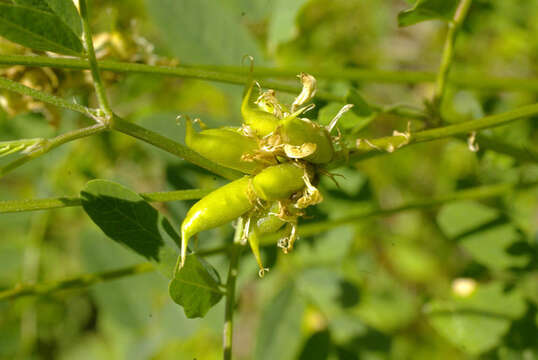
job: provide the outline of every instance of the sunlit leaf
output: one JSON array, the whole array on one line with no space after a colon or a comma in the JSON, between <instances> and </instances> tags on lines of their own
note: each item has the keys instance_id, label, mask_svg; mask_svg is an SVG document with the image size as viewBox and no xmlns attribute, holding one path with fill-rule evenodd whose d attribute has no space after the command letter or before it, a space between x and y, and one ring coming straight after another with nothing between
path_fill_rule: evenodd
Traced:
<instances>
[{"instance_id":1,"label":"sunlit leaf","mask_svg":"<svg viewBox=\"0 0 538 360\"><path fill-rule=\"evenodd\" d=\"M169 288L170 295L173 300L184 308L185 315L189 318L203 317L209 309L219 302L223 294L219 288L220 280L218 274L213 267L202 259L193 254L187 256L185 264L176 274L170 283Z\"/></svg>"},{"instance_id":2,"label":"sunlit leaf","mask_svg":"<svg viewBox=\"0 0 538 360\"><path fill-rule=\"evenodd\" d=\"M11 41L36 50L50 51L63 54L72 55L80 55L83 51L82 43L75 33L66 25L62 22L58 16L50 12L25 6L15 5L4 3L0 3L0 35Z\"/></svg>"},{"instance_id":3,"label":"sunlit leaf","mask_svg":"<svg viewBox=\"0 0 538 360\"><path fill-rule=\"evenodd\" d=\"M301 331L301 321L305 306L304 302L297 292L294 285L290 284L282 289L269 304L265 307L260 320L256 346L253 358L260 360L268 360L272 359L287 360L295 359L300 347Z\"/></svg>"},{"instance_id":4,"label":"sunlit leaf","mask_svg":"<svg viewBox=\"0 0 538 360\"><path fill-rule=\"evenodd\" d=\"M512 320L519 318L524 314L526 306L521 294L517 291L505 292L501 283L494 283L486 285L479 285L477 290L468 297L455 297L451 299L433 301L427 305L427 313L430 322L435 329L448 340L470 354L476 355L486 351L497 345L503 335L507 332Z\"/></svg>"},{"instance_id":5,"label":"sunlit leaf","mask_svg":"<svg viewBox=\"0 0 538 360\"><path fill-rule=\"evenodd\" d=\"M109 238L127 247L140 255L161 265L166 275L171 276L173 266L177 253L177 249L173 243L178 243L179 237L166 218L161 215L158 211L141 198L138 194L119 184L104 180L94 180L87 183L81 192L82 204L85 211Z\"/></svg>"},{"instance_id":6,"label":"sunlit leaf","mask_svg":"<svg viewBox=\"0 0 538 360\"><path fill-rule=\"evenodd\" d=\"M148 11L171 51L182 61L193 63L227 65L239 65L245 55L252 55L258 64L264 60L258 45L241 22L241 14L232 12L225 2L221 2L209 0L146 0Z\"/></svg>"}]
</instances>

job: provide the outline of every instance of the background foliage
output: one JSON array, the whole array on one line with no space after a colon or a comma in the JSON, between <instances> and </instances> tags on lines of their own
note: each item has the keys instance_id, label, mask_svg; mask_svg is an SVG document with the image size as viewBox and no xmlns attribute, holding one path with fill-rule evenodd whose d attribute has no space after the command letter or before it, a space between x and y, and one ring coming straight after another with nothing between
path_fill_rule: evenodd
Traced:
<instances>
[{"instance_id":1,"label":"background foliage","mask_svg":"<svg viewBox=\"0 0 538 360\"><path fill-rule=\"evenodd\" d=\"M490 200L462 200L435 207L364 219L301 239L292 254L282 255L273 244L263 248L264 260L272 270L260 280L253 257L245 250L240 265L234 351L236 359L532 359L538 357L538 189L531 187L506 192ZM91 0L90 16L98 58L165 65L238 66L245 53L254 56L256 65L296 69L352 67L437 72L447 25L438 19L398 28L422 20L436 1L288 0L115 0ZM214 187L226 181L171 155L118 133L105 133L63 146L1 178L0 196L3 200L48 197L82 192L83 207L0 215L0 291L19 283L47 282L141 263L141 258L120 244L126 238L100 222L110 193L125 202L118 203L144 219L141 230L156 228L157 242L136 244L151 260L167 258L165 245L177 241L160 214L165 214L176 230L192 200L153 204L160 212L148 207L136 193ZM224 305L218 292L189 315L205 315L204 319L188 319L168 295L168 280L158 272L145 273L88 287L0 302L0 357L43 359L210 359L220 357ZM536 183L538 171L535 161L483 145L478 153L470 152L464 139L452 139L417 145L336 170L340 188L325 177L320 184L326 201L315 208L307 222L329 221L375 209L393 207L415 199L433 198L476 186L523 181ZM198 117L212 127L240 123L241 86L144 74L102 73L114 110L124 118L182 142L184 127L174 119L180 114ZM475 0L459 34L451 77L462 82L488 75L527 78L538 77L538 1ZM0 90L0 140L50 137L81 126L81 116ZM475 85L449 85L442 108L443 119L451 124L537 102L537 89L481 88L479 79ZM354 88L368 101L383 106L405 103L420 108L432 96L433 84L422 82L411 84L338 78L318 80L321 89L343 97ZM95 104L89 74L80 71L18 66L0 68L0 74L32 87L86 104ZM390 135L394 129L404 130L408 119L388 114L377 116L361 107L342 119L341 131L367 138ZM483 132L491 141L537 152L538 122L535 117ZM227 271L228 257L216 255L206 259L219 272L209 277L198 274L208 265L193 258L188 270L214 287ZM234 232L230 225L201 234L198 247L201 251L230 243ZM37 48L33 37L26 46L75 55L83 48L77 38L58 32L49 36L59 48ZM326 123L343 104L318 99L312 116ZM0 54L26 54L30 51L0 37ZM7 32L4 20L14 16L0 11L0 31ZM105 182L87 182L99 177L125 185L123 189ZM442 8L435 18L452 17L451 9ZM48 1L48 17L56 16L55 1ZM475 290L467 297L460 285L470 284ZM75 34L81 30L67 17L65 21ZM178 281L172 288L184 295L182 284ZM0 158L1 166L17 155Z\"/></svg>"}]
</instances>

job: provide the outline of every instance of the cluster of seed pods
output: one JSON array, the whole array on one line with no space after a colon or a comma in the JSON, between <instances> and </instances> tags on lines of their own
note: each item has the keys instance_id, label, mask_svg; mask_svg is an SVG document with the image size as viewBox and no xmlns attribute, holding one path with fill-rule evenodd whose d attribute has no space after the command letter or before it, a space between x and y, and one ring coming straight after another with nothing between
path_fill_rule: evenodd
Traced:
<instances>
[{"instance_id":1,"label":"cluster of seed pods","mask_svg":"<svg viewBox=\"0 0 538 360\"><path fill-rule=\"evenodd\" d=\"M291 250L297 237L297 220L303 215L306 207L320 203L324 198L315 186L319 177L319 166L330 162L336 153L330 132L343 112L352 107L348 104L327 127L300 116L314 106L307 104L316 93L316 81L314 77L304 73L299 76L303 85L301 92L289 108L278 101L273 90L262 91L256 81L251 81L245 92L241 108L243 124L240 128L226 127L196 131L192 122L187 118L185 144L206 158L226 167L243 172L244 176L217 189L200 200L190 208L181 226L182 243L178 269L184 266L189 239L202 231L214 228L239 218L244 217L243 241L248 241L260 268L260 277L267 270L262 263L259 251L259 240L262 235L279 231L284 234L277 244L286 253Z\"/></svg>"}]
</instances>

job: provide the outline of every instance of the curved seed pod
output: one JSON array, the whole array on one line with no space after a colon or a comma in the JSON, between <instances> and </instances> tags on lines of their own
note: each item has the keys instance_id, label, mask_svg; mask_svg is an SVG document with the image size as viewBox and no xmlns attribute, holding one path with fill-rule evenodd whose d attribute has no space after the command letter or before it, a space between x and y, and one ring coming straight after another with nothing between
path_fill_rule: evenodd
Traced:
<instances>
[{"instance_id":1,"label":"curved seed pod","mask_svg":"<svg viewBox=\"0 0 538 360\"><path fill-rule=\"evenodd\" d=\"M306 143L316 144L315 151L311 154L303 158L313 164L321 164L330 162L334 155L334 149L331 137L326 128L318 124L307 119L295 118L285 118L280 123L279 132L283 143L295 146L301 146Z\"/></svg>"},{"instance_id":2,"label":"curved seed pod","mask_svg":"<svg viewBox=\"0 0 538 360\"><path fill-rule=\"evenodd\" d=\"M187 253L187 247L189 239L199 232L217 227L229 222L241 216L250 211L255 207L250 188L251 177L245 175L244 177L229 183L208 194L191 207L181 225L181 260L179 268L183 267Z\"/></svg>"},{"instance_id":3,"label":"curved seed pod","mask_svg":"<svg viewBox=\"0 0 538 360\"><path fill-rule=\"evenodd\" d=\"M301 167L292 162L285 163L268 167L263 170L252 179L252 191L260 198L267 201L273 201L286 199L296 192L304 188L305 185L303 177L305 174L305 170Z\"/></svg>"},{"instance_id":4,"label":"curved seed pod","mask_svg":"<svg viewBox=\"0 0 538 360\"><path fill-rule=\"evenodd\" d=\"M240 171L247 174L251 174L261 169L263 165L255 161L245 161L243 155L254 153L258 148L258 144L257 139L243 135L238 129L230 128L210 129L196 132L191 121L187 119L186 128L185 142L187 146L197 152L204 157L220 165Z\"/></svg>"},{"instance_id":5,"label":"curved seed pod","mask_svg":"<svg viewBox=\"0 0 538 360\"><path fill-rule=\"evenodd\" d=\"M254 223L251 227L248 237L248 241L260 269L259 274L261 278L265 272L269 270L263 267L259 249L259 238L265 234L274 233L287 223L279 218L276 214L279 210L280 205L276 201L272 206L251 220Z\"/></svg>"},{"instance_id":6,"label":"curved seed pod","mask_svg":"<svg viewBox=\"0 0 538 360\"><path fill-rule=\"evenodd\" d=\"M244 123L254 130L261 138L273 132L277 127L280 119L272 113L262 109L256 104L257 97L253 89L256 83L255 81L252 81L243 98L241 109L241 113L243 118Z\"/></svg>"}]
</instances>

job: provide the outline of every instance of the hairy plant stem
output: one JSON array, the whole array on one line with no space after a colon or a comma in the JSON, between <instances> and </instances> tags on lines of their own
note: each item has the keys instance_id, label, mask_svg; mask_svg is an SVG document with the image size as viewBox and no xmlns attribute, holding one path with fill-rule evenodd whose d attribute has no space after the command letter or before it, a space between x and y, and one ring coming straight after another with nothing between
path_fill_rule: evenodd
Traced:
<instances>
[{"instance_id":1,"label":"hairy plant stem","mask_svg":"<svg viewBox=\"0 0 538 360\"><path fill-rule=\"evenodd\" d=\"M305 72L311 74L320 79L349 80L378 83L415 84L435 82L437 74L431 72L409 71L400 70L392 71L373 69L347 68L336 69L332 68L288 68L284 69L257 67L252 71L254 76L261 79L274 78L293 79L298 73ZM220 82L241 85L245 84L246 76L242 75L244 68L237 66L202 66L198 65L186 66L158 66L133 63L102 60L98 61L99 69L119 73L140 73L171 76ZM538 92L538 79L528 78L500 77L483 76L472 74L453 74L448 76L447 81L458 86L484 90L523 91ZM39 56L9 55L0 55L0 65L21 65L35 67L46 67L84 70L89 68L87 61L71 58ZM293 89L293 93L297 92L298 87L291 87L280 88L281 83L263 82L264 86L284 91Z\"/></svg>"},{"instance_id":2,"label":"hairy plant stem","mask_svg":"<svg viewBox=\"0 0 538 360\"><path fill-rule=\"evenodd\" d=\"M203 157L184 145L138 125L125 121L113 113L112 116L105 124L99 123L93 126L73 131L49 140L44 140L43 145L27 155L15 160L0 170L0 177L5 173L19 166L36 157L41 155L66 142L82 137L92 135L99 132L110 129L123 133L148 143L219 175L231 180L240 177L242 174L237 171L223 167ZM93 110L80 105L70 103L60 98L28 87L0 77L0 88L4 88L21 94L30 96L47 103L78 112L94 120L99 120L101 117Z\"/></svg>"},{"instance_id":3,"label":"hairy plant stem","mask_svg":"<svg viewBox=\"0 0 538 360\"><path fill-rule=\"evenodd\" d=\"M106 130L106 126L102 124L96 124L91 126L71 131L50 139L45 139L37 145L33 150L29 151L20 157L0 168L0 178L11 171L28 162L47 153L57 147L66 143L102 132Z\"/></svg>"},{"instance_id":4,"label":"hairy plant stem","mask_svg":"<svg viewBox=\"0 0 538 360\"><path fill-rule=\"evenodd\" d=\"M84 106L70 102L58 97L26 86L14 81L8 79L4 77L0 77L0 87L24 96L28 96L40 101L62 108L74 111L82 114L90 118L94 119L95 111Z\"/></svg>"},{"instance_id":5,"label":"hairy plant stem","mask_svg":"<svg viewBox=\"0 0 538 360\"><path fill-rule=\"evenodd\" d=\"M59 197L38 199L18 200L12 200L0 201L0 213L12 213L45 210L68 207L82 206L82 199L77 196L63 196ZM211 192L214 189L193 189L189 190L181 190L160 192L140 193L139 195L145 200L151 202L169 202L174 201L199 199Z\"/></svg>"},{"instance_id":6,"label":"hairy plant stem","mask_svg":"<svg viewBox=\"0 0 538 360\"><path fill-rule=\"evenodd\" d=\"M433 101L434 106L438 109L441 105L445 92L448 76L454 55L454 48L457 34L462 25L472 2L472 0L460 0L455 12L453 19L448 23L448 30L445 41L441 62L436 80L435 91Z\"/></svg>"},{"instance_id":7,"label":"hairy plant stem","mask_svg":"<svg viewBox=\"0 0 538 360\"><path fill-rule=\"evenodd\" d=\"M538 103L536 103L498 114L487 116L479 119L442 127L401 135L391 136L374 139L367 141L363 139L357 142L355 148L350 151L339 153L336 160L331 163L327 168L335 168L350 162L357 161L374 156L384 154L391 153L396 150L411 144L436 140L454 136L464 135L487 128L491 128L507 124L513 121L532 116L538 115Z\"/></svg>"},{"instance_id":8,"label":"hairy plant stem","mask_svg":"<svg viewBox=\"0 0 538 360\"><path fill-rule=\"evenodd\" d=\"M111 109L106 95L106 91L100 76L97 60L95 54L91 30L89 23L86 0L80 0L79 2L80 14L82 19L83 35L83 41L86 51L96 93L97 98L101 109L105 115L104 123L106 124L112 117L113 113Z\"/></svg>"},{"instance_id":9,"label":"hairy plant stem","mask_svg":"<svg viewBox=\"0 0 538 360\"><path fill-rule=\"evenodd\" d=\"M4 300L17 298L25 296L29 296L44 295L56 292L62 290L82 288L98 283L148 272L156 270L151 263L143 263L115 270L86 274L63 280L48 283L28 284L21 284L8 290L0 291L0 300Z\"/></svg>"},{"instance_id":10,"label":"hairy plant stem","mask_svg":"<svg viewBox=\"0 0 538 360\"><path fill-rule=\"evenodd\" d=\"M115 115L114 115L110 124L111 129L128 135L148 143L165 151L175 155L223 177L231 180L236 179L243 175L239 172L219 165L203 157L196 152L185 146L179 143L150 130L124 120Z\"/></svg>"},{"instance_id":11,"label":"hairy plant stem","mask_svg":"<svg viewBox=\"0 0 538 360\"><path fill-rule=\"evenodd\" d=\"M19 284L9 289L0 291L0 301L19 298L18 297L48 295L60 291L65 290L85 288L98 283L115 280L121 278L154 271L157 270L152 263L142 263L136 265L128 266L123 268L95 273L83 274L62 280L43 283L29 283ZM223 253L228 251L229 246L218 246L218 247L197 251L197 256L205 257Z\"/></svg>"},{"instance_id":12,"label":"hairy plant stem","mask_svg":"<svg viewBox=\"0 0 538 360\"><path fill-rule=\"evenodd\" d=\"M235 307L235 297L236 283L238 272L240 254L242 249L241 240L243 236L243 218L240 217L237 222L234 237L233 244L230 249L230 263L226 285L225 308L225 321L223 331L223 360L232 360L233 331L233 319Z\"/></svg>"},{"instance_id":13,"label":"hairy plant stem","mask_svg":"<svg viewBox=\"0 0 538 360\"><path fill-rule=\"evenodd\" d=\"M483 186L462 190L434 198L411 201L398 206L382 209L372 209L361 214L330 220L319 222L305 224L298 227L298 232L299 236L310 236L344 225L352 224L362 220L377 217L389 216L398 213L410 210L414 210L435 207L448 203L461 200L476 200L503 196L517 189L522 189L537 186L538 182L516 184L518 183L509 183ZM282 236L281 232L264 236L260 239L260 243L265 245L272 244Z\"/></svg>"},{"instance_id":14,"label":"hairy plant stem","mask_svg":"<svg viewBox=\"0 0 538 360\"><path fill-rule=\"evenodd\" d=\"M339 226L352 224L365 219L376 217L389 216L404 211L435 207L451 202L462 200L476 200L504 196L515 190L529 188L537 186L538 182L529 183L509 183L476 187L429 199L412 201L395 207L371 210L358 215L303 225L299 226L299 236L310 236ZM108 281L123 277L135 275L139 273L153 271L154 267L150 263L145 263L120 269L93 274L85 274L64 280L47 283L18 285L10 289L0 291L0 300L12 299L24 296L28 296L48 294L63 290L86 287L101 282ZM235 297L227 297L231 292L235 293L235 284L240 253L242 246L238 244L239 235L237 231L232 246L226 245L196 252L198 256L209 256L222 253L231 250L232 254L227 283L227 295L225 319L229 320L230 328L225 327L224 338L224 344L230 344L230 356L231 354L231 334L228 329L233 330L233 310L235 301ZM272 244L282 235L277 233L266 236L260 239L262 244L267 245Z\"/></svg>"}]
</instances>

